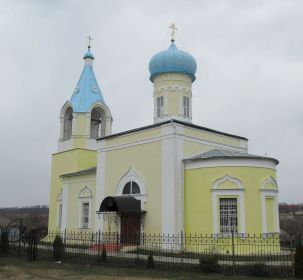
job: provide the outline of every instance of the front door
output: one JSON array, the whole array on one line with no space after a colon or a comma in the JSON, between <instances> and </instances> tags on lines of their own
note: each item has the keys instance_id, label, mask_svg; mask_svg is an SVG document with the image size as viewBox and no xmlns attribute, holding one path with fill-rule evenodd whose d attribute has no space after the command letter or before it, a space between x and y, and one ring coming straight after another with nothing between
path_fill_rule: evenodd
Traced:
<instances>
[{"instance_id":1,"label":"front door","mask_svg":"<svg viewBox=\"0 0 303 280\"><path fill-rule=\"evenodd\" d=\"M140 242L140 214L136 213L132 214L121 214L121 243L128 244L139 244Z\"/></svg>"}]
</instances>

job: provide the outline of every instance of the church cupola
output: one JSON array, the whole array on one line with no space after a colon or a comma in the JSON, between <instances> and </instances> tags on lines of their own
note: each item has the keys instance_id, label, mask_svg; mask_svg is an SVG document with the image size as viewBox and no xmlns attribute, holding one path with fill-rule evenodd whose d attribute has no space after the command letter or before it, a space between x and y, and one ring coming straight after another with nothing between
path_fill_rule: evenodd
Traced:
<instances>
[{"instance_id":1,"label":"church cupola","mask_svg":"<svg viewBox=\"0 0 303 280\"><path fill-rule=\"evenodd\" d=\"M150 78L154 85L154 122L159 122L171 119L177 119L182 121L191 122L192 118L192 83L196 79L195 75L197 67L195 59L188 53L177 48L174 37L176 28L174 24L169 27L172 29L171 34L171 46L166 50L158 53L152 57L149 64Z\"/></svg>"},{"instance_id":2,"label":"church cupola","mask_svg":"<svg viewBox=\"0 0 303 280\"><path fill-rule=\"evenodd\" d=\"M60 151L75 148L96 149L96 139L107 135L111 134L112 120L111 112L105 102L93 70L93 63L94 57L91 51L90 43L87 52L83 55L84 63L84 67L79 80L69 101L66 102L62 108L60 116L61 122L61 128L58 149ZM91 36L87 39L91 40Z\"/></svg>"}]
</instances>

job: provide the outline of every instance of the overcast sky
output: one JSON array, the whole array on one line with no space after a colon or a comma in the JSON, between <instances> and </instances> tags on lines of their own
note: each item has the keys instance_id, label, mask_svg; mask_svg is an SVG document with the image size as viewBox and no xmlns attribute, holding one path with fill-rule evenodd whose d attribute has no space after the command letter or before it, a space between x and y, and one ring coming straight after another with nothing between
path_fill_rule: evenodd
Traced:
<instances>
[{"instance_id":1,"label":"overcast sky","mask_svg":"<svg viewBox=\"0 0 303 280\"><path fill-rule=\"evenodd\" d=\"M51 154L56 151L59 134L59 113L62 106L71 96L84 66L82 58L87 48L87 35L93 36L92 51L95 57L94 69L106 103L110 108L114 119L113 133L153 123L153 87L149 79L148 64L152 55L170 46L168 26L174 21L177 26L176 44L178 48L188 51L196 58L198 68L193 88L193 123L249 138L249 153L276 157L280 162L278 168L279 202L303 202L302 170L303 166L303 39L302 31L303 21L303 1L288 0L244 1L209 1L139 1L114 0L102 1L26 1L0 0L0 87L1 104L0 117L1 138L0 145L0 206L20 206L49 203L51 160Z\"/></svg>"}]
</instances>

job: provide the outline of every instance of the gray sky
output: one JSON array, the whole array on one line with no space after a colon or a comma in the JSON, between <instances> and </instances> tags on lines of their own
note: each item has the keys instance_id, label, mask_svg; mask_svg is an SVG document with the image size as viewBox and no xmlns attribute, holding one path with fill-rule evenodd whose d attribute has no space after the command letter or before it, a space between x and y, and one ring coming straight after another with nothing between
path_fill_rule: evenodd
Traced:
<instances>
[{"instance_id":1,"label":"gray sky","mask_svg":"<svg viewBox=\"0 0 303 280\"><path fill-rule=\"evenodd\" d=\"M82 71L83 63L82 57L87 47L87 35L93 36L92 51L95 57L94 69L105 100L113 115L113 133L150 124L153 120L153 109L152 84L149 80L148 63L153 54L169 47L169 25L174 21L178 27L176 42L178 48L188 51L195 57L198 65L197 79L193 85L193 123L249 138L249 152L274 157L280 160L278 168L278 182L280 186L280 202L303 202L303 184L300 177L303 165L303 37L302 33L303 19L303 1L272 0L260 1L209 1L139 1L115 0L101 1L34 1L0 0L0 60L1 109L0 114L1 142L0 179L0 207L39 204L49 204L49 195L51 154L56 151L59 128L59 112L65 101L70 98Z\"/></svg>"}]
</instances>

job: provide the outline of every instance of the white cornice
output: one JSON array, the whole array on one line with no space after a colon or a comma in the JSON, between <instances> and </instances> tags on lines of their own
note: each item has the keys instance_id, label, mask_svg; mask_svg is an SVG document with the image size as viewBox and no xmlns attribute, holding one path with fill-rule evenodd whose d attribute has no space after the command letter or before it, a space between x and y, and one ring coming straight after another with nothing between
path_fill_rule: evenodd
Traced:
<instances>
[{"instance_id":1,"label":"white cornice","mask_svg":"<svg viewBox=\"0 0 303 280\"><path fill-rule=\"evenodd\" d=\"M196 143L203 144L217 148L226 149L243 152L247 151L247 149L242 147L237 147L230 145L218 143L213 141L205 140L190 136L184 135L183 130L184 126L176 123L173 123L178 129L176 135L173 131L173 129L166 129L164 134L147 138L143 138L138 140L134 140L127 142L123 144L110 145L111 139L105 139L98 142L98 148L99 146L98 152L116 150L149 143L160 141L167 139L166 137L175 137L175 135L183 140L190 141ZM131 135L138 135L142 132L151 131L160 128L168 127L172 127L171 122L166 124L158 127L155 127L141 131L138 131L119 136L115 137L115 139L122 137L126 138Z\"/></svg>"},{"instance_id":2,"label":"white cornice","mask_svg":"<svg viewBox=\"0 0 303 280\"><path fill-rule=\"evenodd\" d=\"M212 159L213 158L208 158L210 159L205 159L197 160L189 162L185 162L185 169L187 170L200 168L219 167L246 167L267 168L275 170L276 170L276 165L272 160L268 159L258 159L236 158L219 158L221 159L216 158Z\"/></svg>"}]
</instances>

